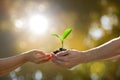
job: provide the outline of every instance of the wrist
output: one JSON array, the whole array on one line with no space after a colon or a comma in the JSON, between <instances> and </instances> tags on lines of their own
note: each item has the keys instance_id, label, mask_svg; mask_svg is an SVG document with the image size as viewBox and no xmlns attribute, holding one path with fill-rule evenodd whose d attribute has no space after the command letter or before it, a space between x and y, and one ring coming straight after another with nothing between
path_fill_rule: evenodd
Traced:
<instances>
[{"instance_id":1,"label":"wrist","mask_svg":"<svg viewBox=\"0 0 120 80\"><path fill-rule=\"evenodd\" d=\"M79 62L81 63L85 63L90 62L90 53L87 51L83 51L79 52Z\"/></svg>"},{"instance_id":2,"label":"wrist","mask_svg":"<svg viewBox=\"0 0 120 80\"><path fill-rule=\"evenodd\" d=\"M100 51L99 49L95 48L96 49L92 49L85 51L83 51L84 54L83 55L85 60L83 61L87 62L91 62L95 61L99 59Z\"/></svg>"},{"instance_id":3,"label":"wrist","mask_svg":"<svg viewBox=\"0 0 120 80\"><path fill-rule=\"evenodd\" d=\"M29 56L26 52L22 54L22 58L24 63L28 62L29 60Z\"/></svg>"}]
</instances>

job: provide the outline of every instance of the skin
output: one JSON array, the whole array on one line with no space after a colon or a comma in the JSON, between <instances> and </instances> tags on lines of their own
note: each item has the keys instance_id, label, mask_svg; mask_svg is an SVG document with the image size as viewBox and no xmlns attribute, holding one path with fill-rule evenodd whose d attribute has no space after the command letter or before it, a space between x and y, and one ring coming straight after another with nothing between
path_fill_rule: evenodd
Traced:
<instances>
[{"instance_id":1,"label":"skin","mask_svg":"<svg viewBox=\"0 0 120 80\"><path fill-rule=\"evenodd\" d=\"M25 52L21 54L14 56L13 56L6 58L1 58L0 61L0 76L2 76L17 68L21 66L25 63L30 62L36 63L37 64L46 62L52 57L49 55L45 54L45 52L37 50L30 50L32 51Z\"/></svg>"},{"instance_id":2,"label":"skin","mask_svg":"<svg viewBox=\"0 0 120 80\"><path fill-rule=\"evenodd\" d=\"M65 67L70 68L75 66L81 63L85 63L90 62L104 60L108 60L120 58L120 37L116 38L102 45L92 49L84 51L73 50L69 50L60 52L58 54L54 54L51 56L53 56L52 60L55 64Z\"/></svg>"}]
</instances>

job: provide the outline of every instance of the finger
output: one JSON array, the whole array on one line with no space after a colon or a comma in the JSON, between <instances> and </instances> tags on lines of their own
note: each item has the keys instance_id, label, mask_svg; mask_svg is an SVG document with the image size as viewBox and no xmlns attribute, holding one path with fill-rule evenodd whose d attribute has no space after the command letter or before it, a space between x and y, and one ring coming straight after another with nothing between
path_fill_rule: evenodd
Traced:
<instances>
[{"instance_id":1,"label":"finger","mask_svg":"<svg viewBox=\"0 0 120 80\"><path fill-rule=\"evenodd\" d=\"M51 54L46 55L50 58L48 59L52 59L52 54Z\"/></svg>"},{"instance_id":2,"label":"finger","mask_svg":"<svg viewBox=\"0 0 120 80\"><path fill-rule=\"evenodd\" d=\"M50 60L56 59L56 57L53 53L52 55L52 59Z\"/></svg>"},{"instance_id":3,"label":"finger","mask_svg":"<svg viewBox=\"0 0 120 80\"><path fill-rule=\"evenodd\" d=\"M57 56L53 54L52 59L57 60L64 61L64 58L57 57Z\"/></svg>"},{"instance_id":4,"label":"finger","mask_svg":"<svg viewBox=\"0 0 120 80\"><path fill-rule=\"evenodd\" d=\"M53 52L51 55L51 60L54 59L55 55Z\"/></svg>"},{"instance_id":5,"label":"finger","mask_svg":"<svg viewBox=\"0 0 120 80\"><path fill-rule=\"evenodd\" d=\"M52 54L48 54L50 53L46 54L50 57L52 57Z\"/></svg>"},{"instance_id":6,"label":"finger","mask_svg":"<svg viewBox=\"0 0 120 80\"><path fill-rule=\"evenodd\" d=\"M69 68L69 66L67 62L58 61L56 60L51 61L55 64L66 68L66 67Z\"/></svg>"},{"instance_id":7,"label":"finger","mask_svg":"<svg viewBox=\"0 0 120 80\"><path fill-rule=\"evenodd\" d=\"M50 55L49 54L45 54L43 55L42 53L42 55L39 53L35 53L35 57L36 59L40 59L46 57L50 57Z\"/></svg>"},{"instance_id":8,"label":"finger","mask_svg":"<svg viewBox=\"0 0 120 80\"><path fill-rule=\"evenodd\" d=\"M53 61L57 61L60 62L58 61L65 63L70 62L68 61L70 60L65 57L58 57L54 56L51 60Z\"/></svg>"},{"instance_id":9,"label":"finger","mask_svg":"<svg viewBox=\"0 0 120 80\"><path fill-rule=\"evenodd\" d=\"M50 57L46 57L40 60L44 61L48 61L50 58Z\"/></svg>"},{"instance_id":10,"label":"finger","mask_svg":"<svg viewBox=\"0 0 120 80\"><path fill-rule=\"evenodd\" d=\"M69 54L67 51L63 51L61 52L60 52L56 55L60 57L61 57L65 56Z\"/></svg>"},{"instance_id":11,"label":"finger","mask_svg":"<svg viewBox=\"0 0 120 80\"><path fill-rule=\"evenodd\" d=\"M49 54L50 60L52 59L52 54Z\"/></svg>"},{"instance_id":12,"label":"finger","mask_svg":"<svg viewBox=\"0 0 120 80\"><path fill-rule=\"evenodd\" d=\"M39 58L39 59L43 59L49 57L47 58L51 58L51 56L49 55L45 55L40 57Z\"/></svg>"},{"instance_id":13,"label":"finger","mask_svg":"<svg viewBox=\"0 0 120 80\"><path fill-rule=\"evenodd\" d=\"M36 55L38 56L45 55L45 53L41 51L36 51L35 54Z\"/></svg>"},{"instance_id":14,"label":"finger","mask_svg":"<svg viewBox=\"0 0 120 80\"><path fill-rule=\"evenodd\" d=\"M50 53L52 58L53 55L56 55L54 53Z\"/></svg>"},{"instance_id":15,"label":"finger","mask_svg":"<svg viewBox=\"0 0 120 80\"><path fill-rule=\"evenodd\" d=\"M39 64L41 62L45 62L50 60L50 57L47 56L38 60Z\"/></svg>"},{"instance_id":16,"label":"finger","mask_svg":"<svg viewBox=\"0 0 120 80\"><path fill-rule=\"evenodd\" d=\"M58 65L60 65L64 62L54 59L52 59L52 62Z\"/></svg>"}]
</instances>

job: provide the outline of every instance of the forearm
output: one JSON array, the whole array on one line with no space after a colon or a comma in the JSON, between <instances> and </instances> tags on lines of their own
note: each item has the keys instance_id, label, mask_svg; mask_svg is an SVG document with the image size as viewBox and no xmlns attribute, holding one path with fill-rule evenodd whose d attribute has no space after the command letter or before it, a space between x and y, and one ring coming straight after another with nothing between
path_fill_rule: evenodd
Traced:
<instances>
[{"instance_id":1,"label":"forearm","mask_svg":"<svg viewBox=\"0 0 120 80\"><path fill-rule=\"evenodd\" d=\"M102 60L109 60L107 59L117 58L115 57L120 55L120 49L119 51L120 45L120 38L115 38L117 39L114 39L98 47L88 50L83 52L83 57L87 60L84 60L84 62L88 62Z\"/></svg>"},{"instance_id":2,"label":"forearm","mask_svg":"<svg viewBox=\"0 0 120 80\"><path fill-rule=\"evenodd\" d=\"M8 73L21 66L23 64L19 64L17 65L16 65L12 67L10 67L6 69L0 71L0 76L2 76Z\"/></svg>"},{"instance_id":3,"label":"forearm","mask_svg":"<svg viewBox=\"0 0 120 80\"><path fill-rule=\"evenodd\" d=\"M26 54L21 54L19 55L7 58L0 59L0 75L3 75L15 69L20 66L26 62L25 55Z\"/></svg>"}]
</instances>

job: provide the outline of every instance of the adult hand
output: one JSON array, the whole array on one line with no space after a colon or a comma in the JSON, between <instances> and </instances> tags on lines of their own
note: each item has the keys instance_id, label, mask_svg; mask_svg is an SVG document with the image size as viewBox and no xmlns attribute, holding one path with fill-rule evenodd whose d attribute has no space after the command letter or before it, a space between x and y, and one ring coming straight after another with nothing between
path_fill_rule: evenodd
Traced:
<instances>
[{"instance_id":1,"label":"adult hand","mask_svg":"<svg viewBox=\"0 0 120 80\"><path fill-rule=\"evenodd\" d=\"M82 56L83 54L81 53L84 53L76 50L66 50L68 51L63 51L56 54L51 55L53 56L52 60L55 64L65 67L70 68L80 63L81 57L83 60Z\"/></svg>"},{"instance_id":2,"label":"adult hand","mask_svg":"<svg viewBox=\"0 0 120 80\"><path fill-rule=\"evenodd\" d=\"M27 53L25 54L26 56L25 57L27 61L33 62L38 64L41 63L49 61L51 59L51 55L50 54L46 54L45 52L37 50L32 50L24 53Z\"/></svg>"}]
</instances>

